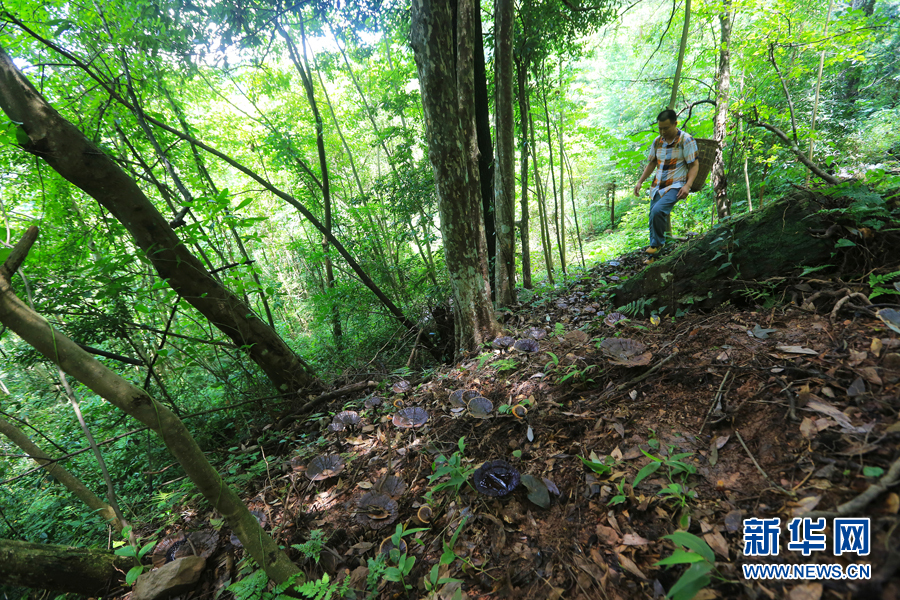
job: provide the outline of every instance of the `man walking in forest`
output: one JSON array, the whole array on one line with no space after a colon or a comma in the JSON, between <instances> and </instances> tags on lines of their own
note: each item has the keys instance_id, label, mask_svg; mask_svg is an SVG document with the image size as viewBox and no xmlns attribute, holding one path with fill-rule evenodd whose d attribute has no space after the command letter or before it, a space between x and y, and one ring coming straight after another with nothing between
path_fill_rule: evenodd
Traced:
<instances>
[{"instance_id":1,"label":"man walking in forest","mask_svg":"<svg viewBox=\"0 0 900 600\"><path fill-rule=\"evenodd\" d=\"M656 171L650 190L651 205L649 216L649 225L650 245L644 251L648 254L653 255L660 251L665 242L665 229L667 218L676 203L687 196L699 170L698 151L697 143L692 136L677 128L677 114L671 108L661 112L657 118L660 135L654 140L648 155L649 162L634 188L635 196L639 197L642 184L655 169Z\"/></svg>"}]
</instances>

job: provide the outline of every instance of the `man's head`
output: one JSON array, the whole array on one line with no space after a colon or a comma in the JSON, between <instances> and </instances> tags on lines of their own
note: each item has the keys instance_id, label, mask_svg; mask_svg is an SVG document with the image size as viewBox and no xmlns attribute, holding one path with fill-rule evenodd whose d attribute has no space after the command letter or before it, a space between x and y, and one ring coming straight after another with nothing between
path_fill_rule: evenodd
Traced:
<instances>
[{"instance_id":1,"label":"man's head","mask_svg":"<svg viewBox=\"0 0 900 600\"><path fill-rule=\"evenodd\" d=\"M657 115L657 120L660 134L667 139L670 139L675 136L677 129L677 114L674 110L666 109Z\"/></svg>"}]
</instances>

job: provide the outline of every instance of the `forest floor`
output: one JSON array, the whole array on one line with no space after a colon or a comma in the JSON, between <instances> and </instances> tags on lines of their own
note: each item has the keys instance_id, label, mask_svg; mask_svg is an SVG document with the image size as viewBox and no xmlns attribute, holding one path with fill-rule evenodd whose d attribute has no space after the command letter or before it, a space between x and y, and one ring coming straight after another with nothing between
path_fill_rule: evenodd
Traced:
<instances>
[{"instance_id":1,"label":"forest floor","mask_svg":"<svg viewBox=\"0 0 900 600\"><path fill-rule=\"evenodd\" d=\"M350 577L359 598L497 598L636 599L664 597L688 566L657 566L678 547L664 536L681 529L701 537L715 556L710 582L695 598L786 598L798 600L900 597L898 512L900 497L885 484L898 480L897 445L900 438L900 336L872 314L836 305L848 292L861 291L836 279L787 279L756 309L727 305L709 313L664 318L656 325L644 318L611 322L604 285L642 269L645 256L636 252L599 265L553 297L535 297L504 314L504 328L517 339L545 331L536 353L489 349L412 383L406 395L384 391L382 407L363 408L371 394L335 399L324 411L355 410L363 418L359 425L338 434L327 430L332 417L291 423L285 434L321 440L317 452L342 456L334 476L312 482L304 475L313 453L286 455L245 502L266 517L266 526L286 548L307 541L312 530L323 530L327 541L318 564L294 552L311 579ZM742 564L872 565L869 579L747 580ZM402 584L373 577L366 597L367 571L383 540L401 524L422 530L403 536L415 561ZM832 523L840 505L857 500L839 516L870 518L870 554L834 553ZM503 497L492 497L475 491L470 472L484 462L503 459L520 472L523 483ZM744 519L780 519L780 547L771 557L744 556ZM822 515L827 527L806 531L828 540L807 555L788 550L792 518ZM491 401L493 409L482 419L450 401L450 393L470 389ZM391 418L401 403L426 409L428 421L420 428L397 428ZM222 583L234 577L233 562L222 559L214 576L189 597L211 597ZM430 489L433 515L424 528L414 520ZM619 343L619 365L599 345L606 338L634 340ZM372 493L393 494L395 503L373 507ZM487 487L502 488L510 474L501 469L498 480L488 476ZM427 589L435 564L440 578L458 579ZM521 419L510 413L516 403L528 410ZM436 465L447 474L430 481ZM378 484L386 474L403 480ZM197 514L188 528L205 519Z\"/></svg>"}]
</instances>

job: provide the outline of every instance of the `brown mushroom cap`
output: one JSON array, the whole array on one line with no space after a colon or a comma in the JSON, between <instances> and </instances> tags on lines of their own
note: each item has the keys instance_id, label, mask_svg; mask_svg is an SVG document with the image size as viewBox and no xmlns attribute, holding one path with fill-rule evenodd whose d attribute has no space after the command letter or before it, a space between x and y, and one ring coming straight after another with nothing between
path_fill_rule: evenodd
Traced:
<instances>
[{"instance_id":1,"label":"brown mushroom cap","mask_svg":"<svg viewBox=\"0 0 900 600\"><path fill-rule=\"evenodd\" d=\"M411 387L409 382L405 380L401 380L394 383L391 388L394 393L400 394L404 394L410 391Z\"/></svg>"},{"instance_id":2,"label":"brown mushroom cap","mask_svg":"<svg viewBox=\"0 0 900 600\"><path fill-rule=\"evenodd\" d=\"M614 326L620 321L627 319L627 316L620 312L613 312L605 317L604 322L610 326Z\"/></svg>"},{"instance_id":3,"label":"brown mushroom cap","mask_svg":"<svg viewBox=\"0 0 900 600\"><path fill-rule=\"evenodd\" d=\"M417 511L416 518L420 524L425 525L430 524L433 514L433 512L430 506L426 504L421 506Z\"/></svg>"},{"instance_id":4,"label":"brown mushroom cap","mask_svg":"<svg viewBox=\"0 0 900 600\"><path fill-rule=\"evenodd\" d=\"M390 536L381 541L379 548L379 554L389 554L395 547L393 543L392 536ZM405 553L407 550L407 545L405 541L401 538L398 545L396 547L401 554Z\"/></svg>"},{"instance_id":5,"label":"brown mushroom cap","mask_svg":"<svg viewBox=\"0 0 900 600\"><path fill-rule=\"evenodd\" d=\"M393 416L392 421L395 426L402 428L417 428L422 426L428 421L428 414L426 410L420 407L409 407L398 410Z\"/></svg>"},{"instance_id":6,"label":"brown mushroom cap","mask_svg":"<svg viewBox=\"0 0 900 600\"><path fill-rule=\"evenodd\" d=\"M475 472L473 476L475 487L479 492L492 497L501 497L510 494L520 482L520 473L505 460L498 459L483 463Z\"/></svg>"},{"instance_id":7,"label":"brown mushroom cap","mask_svg":"<svg viewBox=\"0 0 900 600\"><path fill-rule=\"evenodd\" d=\"M392 499L387 495L375 492L369 492L362 496L358 503L356 517L356 521L373 529L379 529L388 525L396 521L398 513L398 505L396 501Z\"/></svg>"},{"instance_id":8,"label":"brown mushroom cap","mask_svg":"<svg viewBox=\"0 0 900 600\"><path fill-rule=\"evenodd\" d=\"M511 412L515 417L520 419L525 417L527 414L527 409L524 405L520 404L516 404L511 408Z\"/></svg>"},{"instance_id":9,"label":"brown mushroom cap","mask_svg":"<svg viewBox=\"0 0 900 600\"><path fill-rule=\"evenodd\" d=\"M607 356L612 364L628 366L629 367L643 366L650 363L652 357L652 352L648 351L646 345L638 341L628 338L608 338L602 341L599 348L603 354Z\"/></svg>"},{"instance_id":10,"label":"brown mushroom cap","mask_svg":"<svg viewBox=\"0 0 900 600\"><path fill-rule=\"evenodd\" d=\"M382 405L382 399L377 396L373 396L366 399L364 403L364 408L368 409Z\"/></svg>"},{"instance_id":11,"label":"brown mushroom cap","mask_svg":"<svg viewBox=\"0 0 900 600\"><path fill-rule=\"evenodd\" d=\"M311 460L306 469L306 476L312 481L320 481L337 475L344 469L344 461L339 455L335 454L317 456Z\"/></svg>"}]
</instances>

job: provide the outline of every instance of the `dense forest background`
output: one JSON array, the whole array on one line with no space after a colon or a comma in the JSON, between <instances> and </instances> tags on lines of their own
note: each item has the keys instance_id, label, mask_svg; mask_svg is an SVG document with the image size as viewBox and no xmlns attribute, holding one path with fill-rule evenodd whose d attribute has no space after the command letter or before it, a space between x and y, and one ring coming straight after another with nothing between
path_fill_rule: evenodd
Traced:
<instances>
[{"instance_id":1,"label":"dense forest background","mask_svg":"<svg viewBox=\"0 0 900 600\"><path fill-rule=\"evenodd\" d=\"M401 3L265 3L172 1L35 2L14 0L0 6L2 140L0 151L0 259L5 260L32 224L41 230L9 289L49 323L50 331L70 339L182 420L203 450L222 449L209 457L228 484L238 489L268 467L258 448L279 439L277 432L250 439L251 426L276 419L287 406L348 383L425 374L500 333L494 315L573 280L592 265L646 245L647 198L632 194L654 136L656 115L672 101L683 130L720 143L706 187L679 204L671 217L674 232L699 232L772 203L794 188L852 179L896 190L900 150L900 3L895 0L804 2L785 0L586 2L559 0L484 3L473 11L472 89L443 81L471 114L446 120L473 121L480 158L464 151L481 175L475 210L449 211L439 159L425 73L431 62L454 74L466 55L418 38L415 11L423 9ZM120 518L163 525L197 488L148 429L136 434L141 418L114 410L96 390L69 377L5 323L0 332L0 420L24 432L92 490L115 489ZM68 491L5 439L0 444L0 538L104 548L108 537L101 514L72 501ZM465 276L489 282L494 304L478 335L460 337L462 264L444 246L465 218L478 264ZM859 214L887 214L897 206L871 196ZM88 448L86 429L101 442L107 478ZM322 440L312 433L291 442L313 452ZM461 0L445 7L449 16L472 6ZM27 79L40 96L26 96L19 76Z\"/></svg>"}]
</instances>

